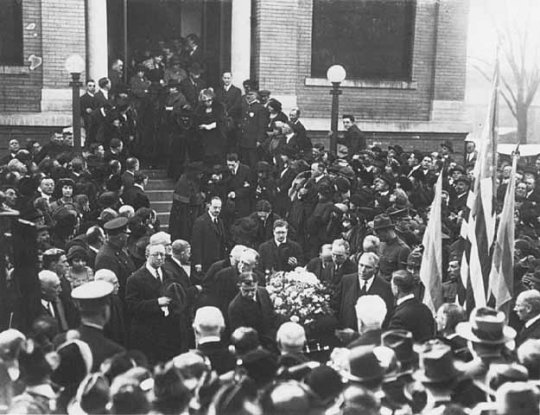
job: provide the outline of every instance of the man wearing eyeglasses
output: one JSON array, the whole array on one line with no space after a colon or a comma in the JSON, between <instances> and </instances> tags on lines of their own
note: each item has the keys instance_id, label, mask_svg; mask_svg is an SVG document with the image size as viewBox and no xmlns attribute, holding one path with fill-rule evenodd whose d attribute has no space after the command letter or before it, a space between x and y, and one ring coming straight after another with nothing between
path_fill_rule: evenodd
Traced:
<instances>
[{"instance_id":1,"label":"man wearing eyeglasses","mask_svg":"<svg viewBox=\"0 0 540 415\"><path fill-rule=\"evenodd\" d=\"M162 269L165 262L165 247L160 244L153 244L146 247L146 263L128 279L126 290L126 305L131 322L130 339L130 348L142 351L147 357L150 364L167 361L181 352L182 343L180 333L180 313L175 312L175 303L185 301L185 292L175 284L174 286L176 291L172 292L169 288L174 282L173 278Z\"/></svg>"}]
</instances>

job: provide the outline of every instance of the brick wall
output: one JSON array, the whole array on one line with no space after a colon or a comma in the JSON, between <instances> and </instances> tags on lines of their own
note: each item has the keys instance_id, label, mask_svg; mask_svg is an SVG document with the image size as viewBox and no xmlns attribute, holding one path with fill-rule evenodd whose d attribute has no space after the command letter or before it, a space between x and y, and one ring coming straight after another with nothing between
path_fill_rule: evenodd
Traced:
<instances>
[{"instance_id":1,"label":"brick wall","mask_svg":"<svg viewBox=\"0 0 540 415\"><path fill-rule=\"evenodd\" d=\"M354 113L359 120L380 121L430 121L432 100L462 100L465 84L465 64L468 0L443 0L439 10L441 18L437 20L435 3L431 0L417 0L414 36L412 79L415 83L408 88L376 88L342 87L343 94L340 100L340 113ZM296 95L298 104L303 110L304 118L328 117L331 100L328 86L306 86L306 79L311 77L311 44L313 0L278 0L272 1L256 0L254 18L257 19L255 36L257 40L256 58L254 74L260 81L261 88L270 89L274 95Z\"/></svg>"},{"instance_id":2,"label":"brick wall","mask_svg":"<svg viewBox=\"0 0 540 415\"><path fill-rule=\"evenodd\" d=\"M34 70L30 70L30 63L27 59L32 55L38 57L42 57L41 37L42 35L40 14L41 15L41 0L26 0L22 2L23 8L23 58L24 66L20 67L14 66L10 66L0 67L0 112L8 113L11 112L40 112L40 105L42 74L43 68L39 67Z\"/></svg>"},{"instance_id":3,"label":"brick wall","mask_svg":"<svg viewBox=\"0 0 540 415\"><path fill-rule=\"evenodd\" d=\"M53 89L69 87L69 75L64 67L66 58L70 55L76 53L85 58L86 48L85 0L41 0L42 6L43 48L43 55L45 58L43 64L43 87Z\"/></svg>"}]
</instances>

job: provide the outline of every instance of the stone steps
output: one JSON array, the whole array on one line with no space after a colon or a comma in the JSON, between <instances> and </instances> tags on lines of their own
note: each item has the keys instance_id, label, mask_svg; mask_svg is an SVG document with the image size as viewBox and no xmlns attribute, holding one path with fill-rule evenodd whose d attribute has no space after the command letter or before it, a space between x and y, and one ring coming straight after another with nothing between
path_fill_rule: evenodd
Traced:
<instances>
[{"instance_id":1,"label":"stone steps","mask_svg":"<svg viewBox=\"0 0 540 415\"><path fill-rule=\"evenodd\" d=\"M165 169L159 169L157 170L145 170L145 173L148 174L149 178L148 182L145 188L145 192L148 196L150 200L152 209L156 210L161 226L162 230L167 231L168 229L170 211L172 204L173 190L175 184L173 180L167 177Z\"/></svg>"}]
</instances>

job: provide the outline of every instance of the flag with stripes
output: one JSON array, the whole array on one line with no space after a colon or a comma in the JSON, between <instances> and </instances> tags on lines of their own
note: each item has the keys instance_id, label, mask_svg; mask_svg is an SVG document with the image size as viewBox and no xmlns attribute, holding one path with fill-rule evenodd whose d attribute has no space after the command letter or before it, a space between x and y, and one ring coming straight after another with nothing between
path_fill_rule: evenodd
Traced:
<instances>
[{"instance_id":1,"label":"flag with stripes","mask_svg":"<svg viewBox=\"0 0 540 415\"><path fill-rule=\"evenodd\" d=\"M437 181L435 188L435 195L431 206L428 223L425 231L422 243L424 249L420 271L420 278L425 287L425 291L423 301L430 309L435 314L438 309L443 303L442 280L442 273L443 269L442 262L442 184L443 174L441 173Z\"/></svg>"},{"instance_id":2,"label":"flag with stripes","mask_svg":"<svg viewBox=\"0 0 540 415\"><path fill-rule=\"evenodd\" d=\"M494 297L496 309L501 310L513 297L513 292L514 240L515 224L514 220L516 175L518 154L514 154L510 179L506 191L503 208L500 217L493 253L492 265L489 280L489 292Z\"/></svg>"},{"instance_id":3,"label":"flag with stripes","mask_svg":"<svg viewBox=\"0 0 540 415\"><path fill-rule=\"evenodd\" d=\"M488 296L489 280L492 262L492 246L494 241L496 220L495 211L495 196L497 155L498 97L498 85L499 81L498 64L496 66L488 112L481 134L477 159L474 169L474 182L470 189L467 201L467 214L462 220L461 235L465 241L465 247L461 267L462 282L466 290L465 306L467 310L486 305Z\"/></svg>"}]
</instances>

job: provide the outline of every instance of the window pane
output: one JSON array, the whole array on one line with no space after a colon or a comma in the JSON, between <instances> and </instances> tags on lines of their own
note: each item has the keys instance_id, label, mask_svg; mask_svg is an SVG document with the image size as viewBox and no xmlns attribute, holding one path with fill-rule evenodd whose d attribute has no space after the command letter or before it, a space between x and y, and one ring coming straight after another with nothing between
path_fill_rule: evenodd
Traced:
<instances>
[{"instance_id":1,"label":"window pane","mask_svg":"<svg viewBox=\"0 0 540 415\"><path fill-rule=\"evenodd\" d=\"M314 0L312 39L312 77L326 77L326 71L332 64L340 64L345 67L348 79L410 80L411 74L412 52L413 45L415 0Z\"/></svg>"},{"instance_id":2,"label":"window pane","mask_svg":"<svg viewBox=\"0 0 540 415\"><path fill-rule=\"evenodd\" d=\"M23 43L22 20L22 0L0 0L0 65L23 65Z\"/></svg>"}]
</instances>

